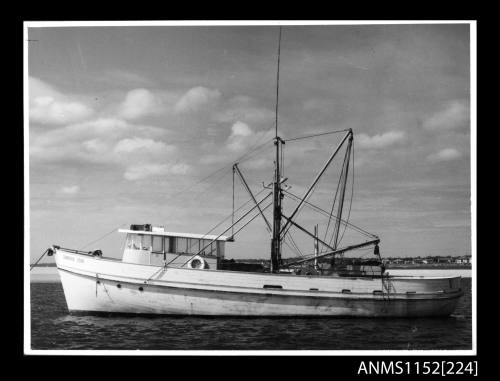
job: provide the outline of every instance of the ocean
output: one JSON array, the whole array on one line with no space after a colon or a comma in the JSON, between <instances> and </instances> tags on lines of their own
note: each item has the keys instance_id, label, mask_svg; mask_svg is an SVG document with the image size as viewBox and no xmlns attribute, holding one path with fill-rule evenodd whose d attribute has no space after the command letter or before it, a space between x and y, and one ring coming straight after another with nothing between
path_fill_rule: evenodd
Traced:
<instances>
[{"instance_id":1,"label":"ocean","mask_svg":"<svg viewBox=\"0 0 500 381\"><path fill-rule=\"evenodd\" d=\"M375 319L369 318L248 318L169 316L148 317L102 316L75 316L68 313L61 284L57 282L31 282L31 349L88 350L95 349L122 350L314 350L472 350L472 323L471 278L463 278L464 293L456 310L450 317L442 318Z\"/></svg>"}]
</instances>

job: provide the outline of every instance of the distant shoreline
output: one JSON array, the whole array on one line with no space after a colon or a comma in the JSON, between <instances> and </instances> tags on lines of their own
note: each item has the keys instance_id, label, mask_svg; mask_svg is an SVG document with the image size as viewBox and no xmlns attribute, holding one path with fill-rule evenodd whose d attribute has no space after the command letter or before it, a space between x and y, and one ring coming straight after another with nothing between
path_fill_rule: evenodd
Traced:
<instances>
[{"instance_id":1,"label":"distant shoreline","mask_svg":"<svg viewBox=\"0 0 500 381\"><path fill-rule=\"evenodd\" d=\"M462 264L464 265L456 264L406 264L408 265L402 264L394 264L392 265L386 265L386 269L440 269L438 270L447 269L470 269L473 267L469 264ZM45 263L43 264L38 264L34 267L56 267L56 263ZM236 260L236 262L247 262L247 260Z\"/></svg>"},{"instance_id":2,"label":"distant shoreline","mask_svg":"<svg viewBox=\"0 0 500 381\"><path fill-rule=\"evenodd\" d=\"M56 267L56 264L54 263L45 263L43 264L38 264L35 266L33 267ZM34 264L30 264L30 268L32 265Z\"/></svg>"},{"instance_id":3,"label":"distant shoreline","mask_svg":"<svg viewBox=\"0 0 500 381\"><path fill-rule=\"evenodd\" d=\"M412 264L406 265L403 264L399 265L386 265L386 270L393 269L432 269L441 270L448 269L453 270L460 269L469 270L473 267L469 264L462 265L456 264L426 264L418 265Z\"/></svg>"}]
</instances>

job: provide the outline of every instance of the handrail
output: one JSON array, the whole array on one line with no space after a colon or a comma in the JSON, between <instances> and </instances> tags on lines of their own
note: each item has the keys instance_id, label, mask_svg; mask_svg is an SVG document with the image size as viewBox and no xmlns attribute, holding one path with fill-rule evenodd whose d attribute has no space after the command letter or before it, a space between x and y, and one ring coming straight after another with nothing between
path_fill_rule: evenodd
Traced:
<instances>
[{"instance_id":1,"label":"handrail","mask_svg":"<svg viewBox=\"0 0 500 381\"><path fill-rule=\"evenodd\" d=\"M95 251L86 251L74 249L66 248L54 245L52 247L57 250L63 250L72 253L86 255L93 256L93 254L91 254Z\"/></svg>"}]
</instances>

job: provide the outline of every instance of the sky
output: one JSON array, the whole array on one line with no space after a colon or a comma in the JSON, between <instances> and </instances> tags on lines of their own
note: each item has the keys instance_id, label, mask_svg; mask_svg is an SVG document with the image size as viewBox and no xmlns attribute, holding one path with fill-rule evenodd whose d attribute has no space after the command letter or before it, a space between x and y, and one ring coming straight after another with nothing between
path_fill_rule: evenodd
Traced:
<instances>
[{"instance_id":1,"label":"sky","mask_svg":"<svg viewBox=\"0 0 500 381\"><path fill-rule=\"evenodd\" d=\"M232 165L236 161L255 195L265 196L262 184L272 182L278 33L277 26L175 26L37 27L28 28L29 142L30 240L32 262L51 244L78 249L102 249L105 256L121 258L124 234L114 233L95 243L91 242L120 227L145 223L165 226L166 230L204 234L231 214L233 186ZM380 237L381 256L465 255L471 253L470 172L470 45L468 24L412 24L408 25L362 25L284 26L282 30L279 93L279 135L285 139L336 130L353 129L354 149L348 181L343 218ZM290 192L301 196L344 135L340 133L287 142L284 147L284 172ZM236 242L225 245L227 258L269 258L270 238L260 216L236 236ZM344 153L344 145L309 201L330 211ZM310 230L318 223L320 236L329 236L328 218L305 207L296 221ZM290 232L301 253L312 253L312 240L295 229ZM236 207L249 199L238 177L234 178ZM347 228L340 246L367 240ZM296 204L291 198L284 198L284 212L289 214ZM297 256L290 241L284 248L284 256ZM211 234L223 232L230 218ZM354 252L359 256L373 255L369 250ZM265 213L271 218L271 207Z\"/></svg>"}]
</instances>

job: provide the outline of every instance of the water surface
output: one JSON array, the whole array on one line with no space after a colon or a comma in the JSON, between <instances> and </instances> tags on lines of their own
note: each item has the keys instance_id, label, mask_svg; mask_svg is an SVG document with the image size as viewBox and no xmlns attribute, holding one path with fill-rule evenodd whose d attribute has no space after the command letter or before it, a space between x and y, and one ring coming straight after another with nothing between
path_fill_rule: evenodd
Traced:
<instances>
[{"instance_id":1,"label":"water surface","mask_svg":"<svg viewBox=\"0 0 500 381\"><path fill-rule=\"evenodd\" d=\"M389 350L472 349L471 277L462 280L465 292L454 314L445 318L413 318L409 319L379 318L282 318L170 317L76 316L68 314L61 283L31 283L31 333L32 349L101 349L184 350L208 350L213 349L230 350Z\"/></svg>"}]
</instances>

